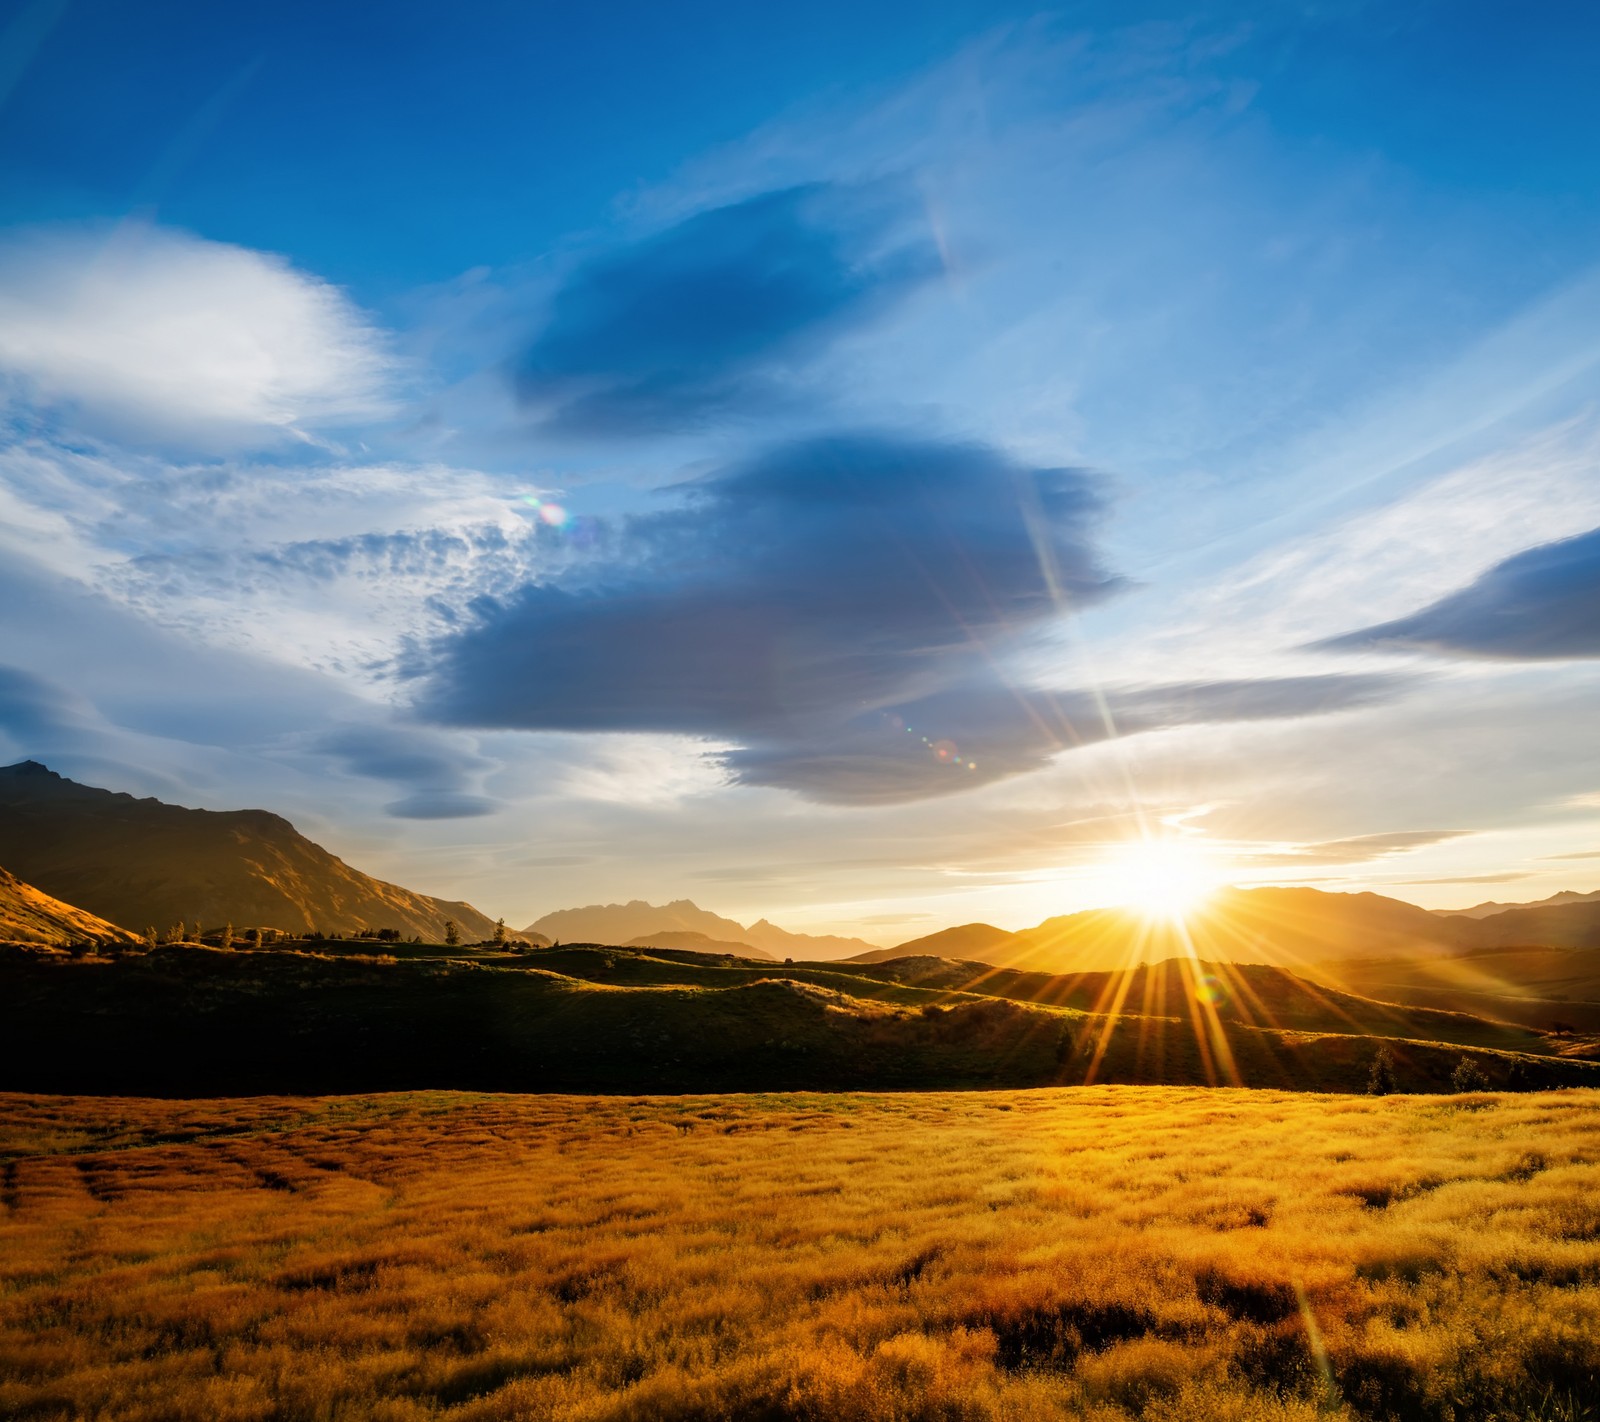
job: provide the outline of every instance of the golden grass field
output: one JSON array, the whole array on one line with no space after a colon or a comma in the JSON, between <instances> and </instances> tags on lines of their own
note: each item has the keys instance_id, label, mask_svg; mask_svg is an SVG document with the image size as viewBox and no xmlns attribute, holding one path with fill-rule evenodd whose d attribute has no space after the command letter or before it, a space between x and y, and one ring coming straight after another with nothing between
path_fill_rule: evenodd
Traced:
<instances>
[{"instance_id":1,"label":"golden grass field","mask_svg":"<svg viewBox=\"0 0 1600 1422\"><path fill-rule=\"evenodd\" d=\"M1102 1087L1018 1092L618 1098L429 1094L197 1101L1 1096L0 1416L234 1422L244 1419L766 1419L1221 1419L1586 1417L1600 1379L1600 1096L1593 1092L1372 1098L1178 1088Z\"/></svg>"}]
</instances>

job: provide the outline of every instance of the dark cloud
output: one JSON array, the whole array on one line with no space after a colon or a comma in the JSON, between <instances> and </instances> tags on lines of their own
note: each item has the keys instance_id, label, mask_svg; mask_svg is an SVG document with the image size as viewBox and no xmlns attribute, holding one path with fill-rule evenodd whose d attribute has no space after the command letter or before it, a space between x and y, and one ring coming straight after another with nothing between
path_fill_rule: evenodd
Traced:
<instances>
[{"instance_id":1,"label":"dark cloud","mask_svg":"<svg viewBox=\"0 0 1600 1422\"><path fill-rule=\"evenodd\" d=\"M319 739L313 749L334 759L346 772L366 778L390 782L409 792L385 807L386 813L397 818L418 819L466 818L494 813L499 807L496 802L467 790L474 773L483 768L484 762L446 742L440 735L426 730L368 725L347 725Z\"/></svg>"},{"instance_id":2,"label":"dark cloud","mask_svg":"<svg viewBox=\"0 0 1600 1422\"><path fill-rule=\"evenodd\" d=\"M499 807L496 802L485 797L458 792L439 790L426 790L417 792L385 806L386 813L397 818L424 820L468 818L493 814Z\"/></svg>"},{"instance_id":3,"label":"dark cloud","mask_svg":"<svg viewBox=\"0 0 1600 1422\"><path fill-rule=\"evenodd\" d=\"M776 408L785 402L779 377L804 365L827 340L872 320L939 271L938 252L926 232L907 233L910 208L904 194L889 186L855 187L821 184L776 191L695 215L660 234L580 266L553 298L546 326L516 365L517 392L547 427L574 434L643 434L696 426L716 417Z\"/></svg>"},{"instance_id":4,"label":"dark cloud","mask_svg":"<svg viewBox=\"0 0 1600 1422\"><path fill-rule=\"evenodd\" d=\"M1600 528L1578 536L1526 550L1489 569L1470 585L1409 616L1347 634L1319 644L1323 650L1380 649L1420 649L1464 656L1514 660L1547 660L1600 657Z\"/></svg>"},{"instance_id":5,"label":"dark cloud","mask_svg":"<svg viewBox=\"0 0 1600 1422\"><path fill-rule=\"evenodd\" d=\"M447 723L542 730L683 733L731 743L725 764L741 783L788 788L831 803L883 803L922 798L1035 768L1062 749L1115 734L1191 722L1296 716L1366 704L1394 695L1402 680L1384 676L1330 676L1121 689L1107 697L1014 688L1000 669L1025 637L1065 611L1101 601L1121 584L1100 566L1090 538L1100 507L1096 481L1081 470L1024 468L988 446L859 435L795 443L688 487L684 507L632 522L619 557L572 586L532 585L510 601L481 603L476 624L438 646L419 700L425 712Z\"/></svg>"}]
</instances>

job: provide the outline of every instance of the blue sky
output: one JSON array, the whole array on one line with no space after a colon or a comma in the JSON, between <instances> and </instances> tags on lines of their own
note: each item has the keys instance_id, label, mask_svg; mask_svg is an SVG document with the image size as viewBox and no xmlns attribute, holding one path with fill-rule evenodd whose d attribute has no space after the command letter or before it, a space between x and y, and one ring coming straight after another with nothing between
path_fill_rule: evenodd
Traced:
<instances>
[{"instance_id":1,"label":"blue sky","mask_svg":"<svg viewBox=\"0 0 1600 1422\"><path fill-rule=\"evenodd\" d=\"M97 783L209 806L268 804L364 867L521 921L571 901L689 896L723 912L894 940L948 920L1020 924L1104 898L1105 871L1131 837L1171 838L1224 878L1374 888L1438 906L1600 885L1600 751L1590 730L1600 684L1600 144L1600 21L1583 5L1090 5L544 6L130 6L49 1L0 9L0 524L8 614L0 630L0 748Z\"/></svg>"}]
</instances>

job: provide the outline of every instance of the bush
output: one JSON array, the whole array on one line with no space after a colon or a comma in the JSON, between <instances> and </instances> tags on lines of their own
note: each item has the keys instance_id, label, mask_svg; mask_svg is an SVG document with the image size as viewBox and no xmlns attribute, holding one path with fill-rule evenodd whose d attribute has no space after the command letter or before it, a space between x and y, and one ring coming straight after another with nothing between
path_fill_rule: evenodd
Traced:
<instances>
[{"instance_id":1,"label":"bush","mask_svg":"<svg viewBox=\"0 0 1600 1422\"><path fill-rule=\"evenodd\" d=\"M1490 1082L1481 1067L1470 1057L1462 1055L1451 1077L1453 1091L1457 1093L1465 1093L1490 1090Z\"/></svg>"},{"instance_id":2,"label":"bush","mask_svg":"<svg viewBox=\"0 0 1600 1422\"><path fill-rule=\"evenodd\" d=\"M1398 1079L1393 1055L1386 1046L1380 1046L1373 1059L1369 1076L1367 1091L1369 1095L1381 1096L1396 1093L1399 1089Z\"/></svg>"}]
</instances>

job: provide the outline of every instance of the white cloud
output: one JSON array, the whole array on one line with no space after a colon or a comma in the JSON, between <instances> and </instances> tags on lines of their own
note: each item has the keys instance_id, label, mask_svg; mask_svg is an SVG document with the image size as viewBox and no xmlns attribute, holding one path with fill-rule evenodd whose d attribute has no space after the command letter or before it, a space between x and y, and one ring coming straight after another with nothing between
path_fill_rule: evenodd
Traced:
<instances>
[{"instance_id":1,"label":"white cloud","mask_svg":"<svg viewBox=\"0 0 1600 1422\"><path fill-rule=\"evenodd\" d=\"M57 227L14 234L0 245L0 364L23 408L66 407L72 421L117 436L207 449L233 448L385 415L396 368L384 336L338 288L294 268L278 257L138 222L111 228Z\"/></svg>"}]
</instances>

